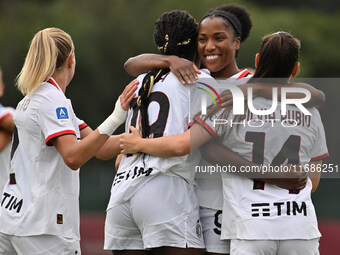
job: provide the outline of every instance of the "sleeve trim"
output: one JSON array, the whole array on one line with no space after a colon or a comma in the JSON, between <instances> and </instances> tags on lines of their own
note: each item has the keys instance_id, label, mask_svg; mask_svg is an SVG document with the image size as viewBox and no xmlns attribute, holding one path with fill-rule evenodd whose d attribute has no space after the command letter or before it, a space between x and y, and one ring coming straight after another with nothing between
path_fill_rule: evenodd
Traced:
<instances>
[{"instance_id":1,"label":"sleeve trim","mask_svg":"<svg viewBox=\"0 0 340 255\"><path fill-rule=\"evenodd\" d=\"M194 117L194 122L198 124L204 128L212 137L217 137L217 135L213 129L204 121L198 117Z\"/></svg>"},{"instance_id":2,"label":"sleeve trim","mask_svg":"<svg viewBox=\"0 0 340 255\"><path fill-rule=\"evenodd\" d=\"M85 123L83 123L78 126L80 131L89 126L84 122Z\"/></svg>"},{"instance_id":3,"label":"sleeve trim","mask_svg":"<svg viewBox=\"0 0 340 255\"><path fill-rule=\"evenodd\" d=\"M62 130L64 131L57 132L48 136L45 140L45 142L47 146L51 146L53 145L51 141L51 140L64 135L75 135L76 137L76 134L74 130Z\"/></svg>"},{"instance_id":4,"label":"sleeve trim","mask_svg":"<svg viewBox=\"0 0 340 255\"><path fill-rule=\"evenodd\" d=\"M311 161L316 161L324 159L328 157L329 157L329 153L328 152L324 154L323 155L311 158Z\"/></svg>"},{"instance_id":5,"label":"sleeve trim","mask_svg":"<svg viewBox=\"0 0 340 255\"><path fill-rule=\"evenodd\" d=\"M7 116L11 116L13 115L9 112L6 113L0 117L0 121L1 121L7 117Z\"/></svg>"}]
</instances>

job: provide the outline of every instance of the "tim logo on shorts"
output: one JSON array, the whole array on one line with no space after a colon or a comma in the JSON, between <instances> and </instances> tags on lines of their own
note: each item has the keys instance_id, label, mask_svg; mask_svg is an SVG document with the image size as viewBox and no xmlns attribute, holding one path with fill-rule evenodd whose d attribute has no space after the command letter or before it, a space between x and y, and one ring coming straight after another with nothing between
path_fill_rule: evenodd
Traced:
<instances>
[{"instance_id":1,"label":"tim logo on shorts","mask_svg":"<svg viewBox=\"0 0 340 255\"><path fill-rule=\"evenodd\" d=\"M66 124L69 120L69 117L67 109L64 107L59 107L56 109L56 113L58 121L62 124Z\"/></svg>"}]
</instances>

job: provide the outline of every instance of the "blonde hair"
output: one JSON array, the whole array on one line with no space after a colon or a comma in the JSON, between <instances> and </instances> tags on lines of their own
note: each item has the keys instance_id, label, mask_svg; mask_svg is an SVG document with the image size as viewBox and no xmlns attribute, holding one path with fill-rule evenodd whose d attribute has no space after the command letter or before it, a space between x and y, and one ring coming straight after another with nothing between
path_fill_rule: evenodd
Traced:
<instances>
[{"instance_id":1,"label":"blonde hair","mask_svg":"<svg viewBox=\"0 0 340 255\"><path fill-rule=\"evenodd\" d=\"M32 40L31 44L22 69L17 78L17 87L23 95L27 95L36 89L45 79L53 74L56 68L61 67L74 50L73 42L69 34L58 28L47 28L36 33Z\"/></svg>"}]
</instances>

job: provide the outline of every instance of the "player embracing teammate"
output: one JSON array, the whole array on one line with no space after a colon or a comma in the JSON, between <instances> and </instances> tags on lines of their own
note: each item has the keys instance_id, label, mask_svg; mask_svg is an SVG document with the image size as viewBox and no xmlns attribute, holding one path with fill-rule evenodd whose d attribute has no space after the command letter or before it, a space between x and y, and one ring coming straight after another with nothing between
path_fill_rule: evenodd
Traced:
<instances>
[{"instance_id":1,"label":"player embracing teammate","mask_svg":"<svg viewBox=\"0 0 340 255\"><path fill-rule=\"evenodd\" d=\"M288 186L282 185L278 179L267 180L269 189L280 190L277 200L269 205L278 209L276 213L282 216L283 210L290 216L302 212L302 219L309 222L308 226L313 230L311 236L304 231L294 234L289 238L289 230L286 234L283 228L276 231L279 235L269 231L265 236L257 235L251 235L253 227L242 227L242 221L249 222L248 218L241 218L246 215L260 226L262 222L251 218L257 215L256 211L263 210L259 206L269 206L267 202L262 202L267 193L263 192L253 193L262 198L247 204L248 208L243 208L238 196L247 194L240 185L228 186L228 181L235 179L225 175L223 181L223 206L225 213L233 209L232 204L241 211L245 210L249 214L241 213L240 220L234 222L237 218L229 213L223 215L222 234L222 240L232 240L231 254L251 254L252 250L257 250L258 254L268 249L279 254L314 254L318 249L318 242L319 234L317 230L315 213L310 200L311 183L308 179L306 188L295 196L287 197L284 192L291 195L288 191ZM246 141L242 140L243 136L236 132L237 128L224 129L224 133L219 134L220 139L223 144L241 155L257 164L281 164L287 162L291 164L302 164L306 163L317 164L321 162L313 162L328 156L322 126L317 110L313 109L313 127L303 137L300 133L306 133L301 129L294 129L298 133L280 139L287 139L278 141L280 136L285 130L277 126L264 132L258 130L244 131ZM207 14L200 23L198 45L198 51L203 65L208 68L214 78L225 79L238 72L236 68L235 55L239 48L239 44L242 38L241 27L234 14L225 14L220 8ZM256 57L258 66L255 73L255 78L283 78L283 84L268 83L263 80L257 80L246 85L255 87L260 86L270 88L280 86L293 86L307 88L312 94L310 105L319 104L323 96L321 92L305 84L287 84L289 77L296 75L299 65L298 60L300 44L298 40L286 33L282 32L267 36L274 39L269 42L263 43L260 54ZM183 155L188 151L176 149L176 145L187 148L191 137L191 149L211 139L195 125L188 131L179 136L150 139L140 139L136 130L131 128L132 134L123 136L121 145L124 153L141 152L164 157L168 156ZM199 202L208 201L209 206L202 205L200 211L203 230L220 233L218 227L221 227L218 216L222 216L216 204L222 205L216 198L222 197L222 188L216 193L218 186L210 185L213 181L218 184L218 179L208 180L202 178L198 187L200 198ZM229 250L228 244L217 241L213 234L205 236L205 243L208 253L228 254ZM278 145L282 142L282 149L273 150L277 155L262 154L266 146L268 151L268 139L264 137L271 137L271 143ZM196 122L203 126L213 136L215 135L214 124L208 125L208 121L196 119ZM313 142L317 141L324 143L321 154L313 150L314 144L308 142L308 136L312 137ZM216 147L210 147L211 154L218 154L222 158L226 156L219 151L224 150L220 144ZM178 75L180 80L191 80L193 72L185 72L181 75ZM275 239L273 246L271 242L243 242L244 239L256 240L261 239ZM265 191L263 182L255 182L254 187ZM287 224L294 225L294 220L301 216L300 214L295 218L287 218ZM165 58L152 56L155 60L154 65L160 65L159 60ZM296 151L298 145L305 145L305 150ZM291 143L297 136L306 138L305 139ZM144 70L150 67L150 61L142 68L136 70ZM240 226L239 235L235 235L235 230ZM305 200L298 202L300 196L305 196ZM151 56L145 54L144 59L150 60ZM175 69L169 57L170 68ZM273 162L264 161L273 156ZM243 246L250 251L242 253ZM252 183L252 179L239 178ZM221 56L226 56L223 61L218 61ZM280 162L274 160L275 156L279 156ZM244 142L248 151L242 149ZM312 181L318 183L318 176ZM268 108L271 101L266 99ZM294 149L294 159L290 158ZM228 204L231 196L234 200ZM251 145L255 146L253 154ZM207 186L200 190L202 184ZM289 247L294 248L287 253ZM220 45L227 47L222 50ZM200 44L205 45L200 50ZM305 240L290 240L293 238ZM239 76L235 76L234 83ZM274 210L270 213L275 216ZM249 193L248 200L252 198ZM264 211L271 210L266 207ZM287 242L279 241L289 239ZM134 59L139 64L143 63ZM280 112L275 114L280 117ZM304 215L308 207L309 211ZM282 242L282 248L278 247ZM259 144L264 146L258 148ZM269 216L265 212L265 217ZM308 218L303 218L308 214ZM269 225L266 230L270 229ZM284 202L280 202L283 198Z\"/></svg>"}]
</instances>

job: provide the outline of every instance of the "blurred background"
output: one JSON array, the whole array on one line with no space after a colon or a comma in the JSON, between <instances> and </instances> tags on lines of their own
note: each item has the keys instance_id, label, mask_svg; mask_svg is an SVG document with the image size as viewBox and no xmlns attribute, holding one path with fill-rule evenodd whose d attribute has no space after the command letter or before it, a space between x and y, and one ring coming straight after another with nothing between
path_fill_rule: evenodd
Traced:
<instances>
[{"instance_id":1,"label":"blurred background","mask_svg":"<svg viewBox=\"0 0 340 255\"><path fill-rule=\"evenodd\" d=\"M78 117L86 121L92 128L96 128L112 111L116 100L126 84L132 79L124 71L123 64L129 57L146 52L157 52L152 39L154 22L163 12L175 9L187 10L199 21L207 10L225 3L237 3L245 6L251 14L253 28L247 41L242 44L238 59L239 68L254 67L254 57L260 45L260 41L263 35L280 30L287 31L302 41L301 58L301 68L299 77L312 78L313 85L323 90L326 95L326 103L320 109L326 132L330 156L324 163L339 164L340 125L339 106L337 95L340 91L339 85L340 69L340 52L339 48L340 34L340 2L336 0L287 0L283 1L263 0L250 1L190 0L98 0L94 1L78 0L32 0L28 1L12 0L0 0L0 64L3 70L4 80L7 85L5 97L0 100L3 105L15 107L22 96L14 86L14 81L22 66L31 39L38 30L52 26L61 28L70 34L74 40L77 61L76 74L66 93L72 101L73 107ZM111 254L103 251L103 233L105 210L110 194L111 185L114 175L114 160L102 162L93 158L81 169L81 193L80 197L81 217L82 251L84 255ZM322 255L330 255L339 254L340 246L339 238L340 234L340 180L336 178L323 178L317 191L313 196L322 235L320 251ZM118 131L123 132L122 128Z\"/></svg>"}]
</instances>

